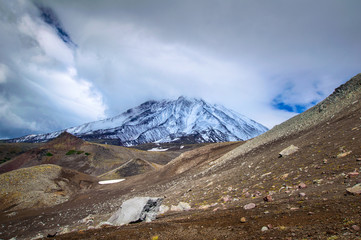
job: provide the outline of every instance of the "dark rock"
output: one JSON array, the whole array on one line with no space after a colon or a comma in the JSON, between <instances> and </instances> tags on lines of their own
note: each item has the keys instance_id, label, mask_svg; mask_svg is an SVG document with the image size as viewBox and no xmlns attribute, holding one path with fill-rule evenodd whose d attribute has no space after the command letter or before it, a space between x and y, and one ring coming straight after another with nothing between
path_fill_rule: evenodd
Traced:
<instances>
[{"instance_id":1,"label":"dark rock","mask_svg":"<svg viewBox=\"0 0 361 240\"><path fill-rule=\"evenodd\" d=\"M272 196L268 195L266 196L262 199L266 202L272 202L273 200Z\"/></svg>"},{"instance_id":2,"label":"dark rock","mask_svg":"<svg viewBox=\"0 0 361 240\"><path fill-rule=\"evenodd\" d=\"M55 234L49 234L48 233L47 238L52 238L56 236L58 232L53 233Z\"/></svg>"}]
</instances>

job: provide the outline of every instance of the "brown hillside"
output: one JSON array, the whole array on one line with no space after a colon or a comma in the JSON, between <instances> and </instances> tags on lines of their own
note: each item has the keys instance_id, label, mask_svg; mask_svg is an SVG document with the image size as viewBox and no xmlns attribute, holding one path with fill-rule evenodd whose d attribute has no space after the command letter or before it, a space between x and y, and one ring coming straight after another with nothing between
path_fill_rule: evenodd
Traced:
<instances>
[{"instance_id":1,"label":"brown hillside","mask_svg":"<svg viewBox=\"0 0 361 240\"><path fill-rule=\"evenodd\" d=\"M97 179L95 178L73 170L65 169L55 165L49 165L47 164L28 168L24 168L8 172L0 175L0 200L1 202L0 211L10 211L31 208L47 207L59 204L69 200L74 194L97 185Z\"/></svg>"},{"instance_id":2,"label":"brown hillside","mask_svg":"<svg viewBox=\"0 0 361 240\"><path fill-rule=\"evenodd\" d=\"M103 174L122 165L132 159L141 159L156 164L165 164L181 153L171 151L163 152L150 152L110 145L97 144L84 141L68 133L64 132L55 139L38 148L33 149L15 157L11 160L1 165L0 166L0 173L2 173L20 168L40 165L41 164L53 164L72 169L95 176Z\"/></svg>"},{"instance_id":3,"label":"brown hillside","mask_svg":"<svg viewBox=\"0 0 361 240\"><path fill-rule=\"evenodd\" d=\"M139 159L132 159L125 163L119 167L99 176L99 178L103 180L124 178L141 174L148 172L151 172L155 170L159 169L163 166L158 164L149 162L138 158Z\"/></svg>"}]
</instances>

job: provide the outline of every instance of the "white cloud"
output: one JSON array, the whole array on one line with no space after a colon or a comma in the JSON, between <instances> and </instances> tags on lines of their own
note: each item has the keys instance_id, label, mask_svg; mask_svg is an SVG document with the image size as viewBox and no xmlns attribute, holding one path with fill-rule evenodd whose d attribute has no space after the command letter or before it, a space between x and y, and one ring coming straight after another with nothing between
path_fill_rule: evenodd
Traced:
<instances>
[{"instance_id":1,"label":"white cloud","mask_svg":"<svg viewBox=\"0 0 361 240\"><path fill-rule=\"evenodd\" d=\"M55 32L55 30L41 22L32 19L29 15L26 15L21 18L18 27L21 33L27 35L36 40L42 50L47 57L54 59L65 65L73 65L74 61L73 54L70 48L59 38Z\"/></svg>"},{"instance_id":2,"label":"white cloud","mask_svg":"<svg viewBox=\"0 0 361 240\"><path fill-rule=\"evenodd\" d=\"M4 64L0 63L0 84L3 83L5 83L7 81L7 77L9 73L9 71L8 67Z\"/></svg>"},{"instance_id":3,"label":"white cloud","mask_svg":"<svg viewBox=\"0 0 361 240\"><path fill-rule=\"evenodd\" d=\"M69 68L67 72L45 69L40 69L35 66L31 66L26 74L32 77L27 80L33 85L35 91L37 91L51 101L57 107L72 114L72 117L76 116L84 121L91 121L101 119L106 117L105 112L107 107L104 105L102 97L100 93L96 91L91 83L78 77L75 68Z\"/></svg>"},{"instance_id":4,"label":"white cloud","mask_svg":"<svg viewBox=\"0 0 361 240\"><path fill-rule=\"evenodd\" d=\"M35 121L28 120L24 119L24 117L14 112L14 108L16 108L16 105L21 101L13 96L10 100L6 99L1 96L0 97L0 124L6 126L11 126L12 128L25 129L29 129L33 131L40 131L39 127Z\"/></svg>"},{"instance_id":5,"label":"white cloud","mask_svg":"<svg viewBox=\"0 0 361 240\"><path fill-rule=\"evenodd\" d=\"M104 22L100 19L90 21L81 29L85 32L80 34L83 38L79 40L79 50L76 61L80 74L93 79L102 90L108 92L107 97L114 100L110 104L114 115L150 98L175 98L182 94L192 97L201 97L212 102L217 102L227 106L232 107L246 115L256 116L255 111L255 105L262 108L268 108L271 97L267 85L256 72L254 68L216 58L209 53L183 44L164 42L155 35L140 26L124 23L108 21ZM138 101L132 101L134 97Z\"/></svg>"}]
</instances>

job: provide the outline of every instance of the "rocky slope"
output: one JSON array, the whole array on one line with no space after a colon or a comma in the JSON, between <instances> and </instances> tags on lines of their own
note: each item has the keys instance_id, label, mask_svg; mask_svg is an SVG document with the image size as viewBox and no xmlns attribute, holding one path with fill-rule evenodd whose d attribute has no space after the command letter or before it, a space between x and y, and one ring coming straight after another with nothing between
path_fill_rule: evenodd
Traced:
<instances>
[{"instance_id":1,"label":"rocky slope","mask_svg":"<svg viewBox=\"0 0 361 240\"><path fill-rule=\"evenodd\" d=\"M176 100L150 101L144 103L137 107L130 109L118 116L100 121L89 123L76 127L66 129L66 131L88 141L99 141L99 139L120 145L126 146L130 146L153 142L161 143L168 142L196 143L207 142L220 142L246 140L252 138L261 134L268 130L266 127L240 114L219 105L212 105L201 99L193 99L181 97ZM48 140L57 136L62 132L55 132L53 133L27 136L12 140L18 142L39 142Z\"/></svg>"}]
</instances>

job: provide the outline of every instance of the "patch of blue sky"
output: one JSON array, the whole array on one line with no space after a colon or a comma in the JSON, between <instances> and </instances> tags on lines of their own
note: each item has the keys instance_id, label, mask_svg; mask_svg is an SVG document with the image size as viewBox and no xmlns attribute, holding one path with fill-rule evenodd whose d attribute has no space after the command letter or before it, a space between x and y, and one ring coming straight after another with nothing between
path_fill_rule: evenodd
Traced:
<instances>
[{"instance_id":1,"label":"patch of blue sky","mask_svg":"<svg viewBox=\"0 0 361 240\"><path fill-rule=\"evenodd\" d=\"M312 102L302 104L294 103L288 103L285 101L283 99L282 95L279 95L273 99L271 105L272 103L272 107L277 109L295 113L301 113L305 111L309 108L313 106L319 102L316 100L310 101Z\"/></svg>"}]
</instances>

